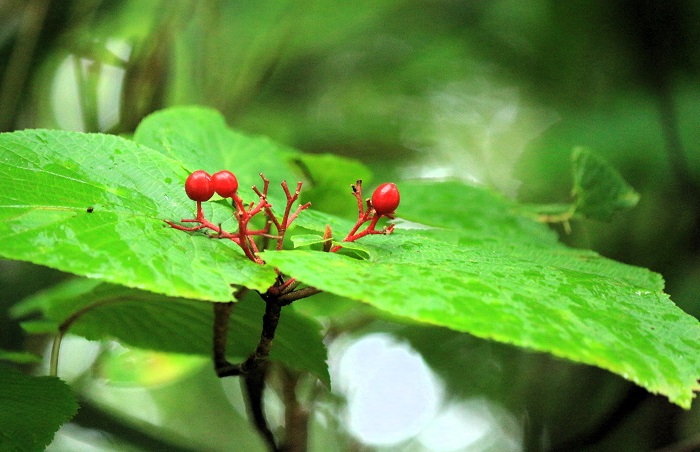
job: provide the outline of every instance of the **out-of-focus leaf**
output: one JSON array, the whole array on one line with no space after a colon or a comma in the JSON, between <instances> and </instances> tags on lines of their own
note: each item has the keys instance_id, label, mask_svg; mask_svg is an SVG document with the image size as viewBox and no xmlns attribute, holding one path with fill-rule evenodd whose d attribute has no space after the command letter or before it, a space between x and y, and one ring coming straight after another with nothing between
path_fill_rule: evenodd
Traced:
<instances>
[{"instance_id":1,"label":"out-of-focus leaf","mask_svg":"<svg viewBox=\"0 0 700 452\"><path fill-rule=\"evenodd\" d=\"M330 154L301 154L294 160L310 183L310 189L305 189L305 200L312 201L313 208L344 217L356 215L356 201L352 194L351 185L361 179L366 186L371 182L372 174L368 168L359 162Z\"/></svg>"},{"instance_id":2,"label":"out-of-focus leaf","mask_svg":"<svg viewBox=\"0 0 700 452\"><path fill-rule=\"evenodd\" d=\"M37 377L29 376L4 365L0 365L0 398L2 405L0 412L0 449L4 451L34 451L43 450L51 441L58 428L76 414L78 409L78 404L69 386L57 378L53 377Z\"/></svg>"},{"instance_id":3,"label":"out-of-focus leaf","mask_svg":"<svg viewBox=\"0 0 700 452\"><path fill-rule=\"evenodd\" d=\"M401 203L397 212L398 217L436 228L434 235L444 240L448 240L468 246L472 245L487 246L491 243L497 245L505 243L526 243L536 245L552 245L557 243L557 235L546 226L522 215L517 204L490 190L476 188L457 181L448 181L439 183L420 181L405 181L398 184L401 195Z\"/></svg>"},{"instance_id":4,"label":"out-of-focus leaf","mask_svg":"<svg viewBox=\"0 0 700 452\"><path fill-rule=\"evenodd\" d=\"M139 348L159 351L210 356L213 349L212 339L213 313L212 303L181 298L170 298L152 293L85 279L74 279L24 300L14 307L12 314L25 315L37 309L56 326L75 316L68 331L92 340L115 339L125 344ZM285 310L281 316L270 357L294 368L311 372L326 384L329 384L325 347L321 340L319 324L308 318L298 315L292 310ZM232 359L244 359L256 346L260 337L263 313L265 309L264 302L251 293L234 306L230 324L227 350Z\"/></svg>"},{"instance_id":5,"label":"out-of-focus leaf","mask_svg":"<svg viewBox=\"0 0 700 452\"><path fill-rule=\"evenodd\" d=\"M618 211L633 207L639 202L639 195L621 176L613 167L600 157L583 148L576 148L572 154L573 166L574 186L572 192L576 199L575 206L577 214L593 219L607 221Z\"/></svg>"},{"instance_id":6,"label":"out-of-focus leaf","mask_svg":"<svg viewBox=\"0 0 700 452\"><path fill-rule=\"evenodd\" d=\"M29 352L23 352L4 350L0 349L0 361L5 361L20 364L36 363L41 361L42 357Z\"/></svg>"}]
</instances>

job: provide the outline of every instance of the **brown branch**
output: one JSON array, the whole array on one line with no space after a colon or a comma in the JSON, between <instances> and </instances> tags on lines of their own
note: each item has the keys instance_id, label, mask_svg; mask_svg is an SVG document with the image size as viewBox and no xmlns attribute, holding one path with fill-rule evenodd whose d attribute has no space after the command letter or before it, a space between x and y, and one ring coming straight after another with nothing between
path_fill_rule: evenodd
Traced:
<instances>
[{"instance_id":1,"label":"brown branch","mask_svg":"<svg viewBox=\"0 0 700 452\"><path fill-rule=\"evenodd\" d=\"M297 398L297 389L299 385L300 378L300 374L284 367L282 370L282 386L283 400L285 408L285 435L284 442L280 448L284 452L302 452L307 450L308 444L308 433L309 411L302 407Z\"/></svg>"},{"instance_id":2,"label":"brown branch","mask_svg":"<svg viewBox=\"0 0 700 452\"><path fill-rule=\"evenodd\" d=\"M243 380L244 388L246 395L246 404L249 415L256 429L267 444L269 450L275 452L279 450L276 443L274 436L267 422L264 408L263 397L268 366L264 365L244 375Z\"/></svg>"},{"instance_id":3,"label":"brown branch","mask_svg":"<svg viewBox=\"0 0 700 452\"><path fill-rule=\"evenodd\" d=\"M263 318L263 326L260 340L257 347L248 357L245 361L239 364L231 364L226 362L219 365L215 364L218 377L241 375L245 375L258 369L262 364L266 362L270 352L275 333L280 317L282 304L277 301L277 298L272 298L266 295L261 295L266 302L266 309Z\"/></svg>"},{"instance_id":4,"label":"brown branch","mask_svg":"<svg viewBox=\"0 0 700 452\"><path fill-rule=\"evenodd\" d=\"M213 357L215 369L226 367L231 365L226 358L227 339L228 335L230 317L234 306L234 302L227 302L223 303L213 303L214 317L213 340Z\"/></svg>"}]
</instances>

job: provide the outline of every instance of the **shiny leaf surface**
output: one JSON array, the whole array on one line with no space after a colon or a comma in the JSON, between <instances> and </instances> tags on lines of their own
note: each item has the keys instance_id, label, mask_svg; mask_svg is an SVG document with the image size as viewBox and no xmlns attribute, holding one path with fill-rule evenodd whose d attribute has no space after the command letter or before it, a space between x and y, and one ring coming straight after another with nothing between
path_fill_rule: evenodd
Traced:
<instances>
[{"instance_id":1,"label":"shiny leaf surface","mask_svg":"<svg viewBox=\"0 0 700 452\"><path fill-rule=\"evenodd\" d=\"M689 408L700 373L700 358L697 352L700 330L698 321L675 306L663 291L663 281L659 274L603 258L594 252L568 248L552 240L546 227L526 218L518 218L511 202L487 193L476 193L484 190L454 183L442 184L413 183L400 185L403 200L399 215L436 229L398 230L392 236L368 236L359 241L368 255L367 261L330 253L303 250L264 253L266 261L308 284L338 295L367 303L393 314L490 339L551 353L557 356L607 369L656 393L664 394L675 403ZM467 207L449 205L458 198L452 193L459 193L473 202ZM495 212L490 218L475 220L470 213L480 211ZM508 231L501 236L488 231Z\"/></svg>"},{"instance_id":2,"label":"shiny leaf surface","mask_svg":"<svg viewBox=\"0 0 700 452\"><path fill-rule=\"evenodd\" d=\"M178 162L148 148L115 136L54 131L26 131L0 135L0 242L0 255L5 258L23 260L94 278L169 295L222 301L231 299L231 283L264 290L274 282L274 271L248 261L234 244L211 240L202 234L188 234L168 228L163 219L193 218L194 203L187 198L182 185L188 174ZM231 215L221 206L209 202L204 208L209 217L225 219Z\"/></svg>"}]
</instances>

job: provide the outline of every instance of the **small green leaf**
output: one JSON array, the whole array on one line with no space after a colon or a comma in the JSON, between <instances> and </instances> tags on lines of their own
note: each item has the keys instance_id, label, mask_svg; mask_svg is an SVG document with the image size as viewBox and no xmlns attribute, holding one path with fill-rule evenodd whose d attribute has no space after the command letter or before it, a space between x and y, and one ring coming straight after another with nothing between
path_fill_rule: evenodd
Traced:
<instances>
[{"instance_id":1,"label":"small green leaf","mask_svg":"<svg viewBox=\"0 0 700 452\"><path fill-rule=\"evenodd\" d=\"M299 235L294 235L291 239L295 249L296 248L303 247L318 244L324 243L324 238L321 236L313 234L297 234Z\"/></svg>"},{"instance_id":2,"label":"small green leaf","mask_svg":"<svg viewBox=\"0 0 700 452\"><path fill-rule=\"evenodd\" d=\"M609 221L616 212L636 206L639 200L639 194L623 179L619 173L602 158L583 148L577 148L572 152L574 186L572 192L576 199L575 205L577 214L593 219L605 221Z\"/></svg>"},{"instance_id":3,"label":"small green leaf","mask_svg":"<svg viewBox=\"0 0 700 452\"><path fill-rule=\"evenodd\" d=\"M27 321L20 322L20 325L24 331L30 334L54 334L58 329L59 325L55 322L48 320L31 320Z\"/></svg>"},{"instance_id":4,"label":"small green leaf","mask_svg":"<svg viewBox=\"0 0 700 452\"><path fill-rule=\"evenodd\" d=\"M573 218L575 211L575 206L572 204L557 203L555 204L529 204L520 206L519 212L526 216L531 217L537 221L544 223L565 223Z\"/></svg>"},{"instance_id":5,"label":"small green leaf","mask_svg":"<svg viewBox=\"0 0 700 452\"><path fill-rule=\"evenodd\" d=\"M557 252L557 248L532 247L520 248L515 244L509 248L458 247L419 235L397 232L393 236L368 236L365 244L370 251L370 262L330 253L297 250L293 252L265 252L263 259L307 284L338 295L368 303L392 314L490 339L547 352L575 361L595 365L616 373L654 392L663 394L680 406L689 407L700 376L700 357L697 352L697 344L700 339L700 323L675 306L659 288L660 278L644 277L651 272L604 259L591 252Z\"/></svg>"},{"instance_id":6,"label":"small green leaf","mask_svg":"<svg viewBox=\"0 0 700 452\"><path fill-rule=\"evenodd\" d=\"M156 386L169 383L204 367L211 367L211 362L208 357L169 353L133 348L111 347L100 354L96 370L99 377L109 381L110 386L139 386L143 387Z\"/></svg>"},{"instance_id":7,"label":"small green leaf","mask_svg":"<svg viewBox=\"0 0 700 452\"><path fill-rule=\"evenodd\" d=\"M5 361L20 364L24 364L41 362L42 357L29 352L24 352L12 351L0 349L0 361Z\"/></svg>"},{"instance_id":8,"label":"small green leaf","mask_svg":"<svg viewBox=\"0 0 700 452\"><path fill-rule=\"evenodd\" d=\"M27 315L32 309L41 311L47 320L59 325L74 316L68 332L92 340L115 339L127 345L144 349L168 352L211 356L212 352L213 309L211 303L181 298L170 298L152 293L84 279L73 279L21 301L12 312ZM329 384L325 347L321 340L319 324L290 310L286 310L282 313L270 357L297 369L309 371L325 383ZM261 332L264 303L257 295L251 294L237 303L233 311L229 328L228 351L232 358L244 359L257 345Z\"/></svg>"},{"instance_id":9,"label":"small green leaf","mask_svg":"<svg viewBox=\"0 0 700 452\"><path fill-rule=\"evenodd\" d=\"M2 405L0 412L0 450L7 451L28 451L43 450L51 441L55 433L61 425L73 417L77 413L78 405L70 387L56 377L35 377L26 375L9 367L0 364L0 398Z\"/></svg>"},{"instance_id":10,"label":"small green leaf","mask_svg":"<svg viewBox=\"0 0 700 452\"><path fill-rule=\"evenodd\" d=\"M310 234L299 234L301 235L296 235L291 238L294 248L299 248L314 245L321 244L325 241L322 236ZM345 242L333 240L332 242L332 246L340 246L345 250L352 250L365 257L369 256L369 253L367 249L363 244L356 242Z\"/></svg>"}]
</instances>

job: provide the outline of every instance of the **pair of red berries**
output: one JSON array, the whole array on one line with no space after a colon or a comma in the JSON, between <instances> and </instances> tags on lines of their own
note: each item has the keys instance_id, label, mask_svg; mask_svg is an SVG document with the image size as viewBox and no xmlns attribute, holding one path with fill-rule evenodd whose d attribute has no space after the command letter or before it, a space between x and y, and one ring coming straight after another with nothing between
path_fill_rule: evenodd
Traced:
<instances>
[{"instance_id":1,"label":"pair of red berries","mask_svg":"<svg viewBox=\"0 0 700 452\"><path fill-rule=\"evenodd\" d=\"M189 198L195 201L202 202L207 202L215 193L224 198L232 197L238 188L238 182L236 176L231 172L227 170L220 171L210 176L208 173L202 170L197 170L190 174L186 180L185 185L185 190ZM378 215L390 215L394 213L400 202L400 195L395 183L384 183L377 187L373 193L371 200L374 208Z\"/></svg>"},{"instance_id":2,"label":"pair of red berries","mask_svg":"<svg viewBox=\"0 0 700 452\"><path fill-rule=\"evenodd\" d=\"M202 170L197 170L190 174L186 180L185 185L185 190L189 198L195 201L202 202L208 201L215 193L224 198L231 197L237 191L238 183L236 176L231 172L227 170L220 171L210 176L208 173Z\"/></svg>"}]
</instances>

